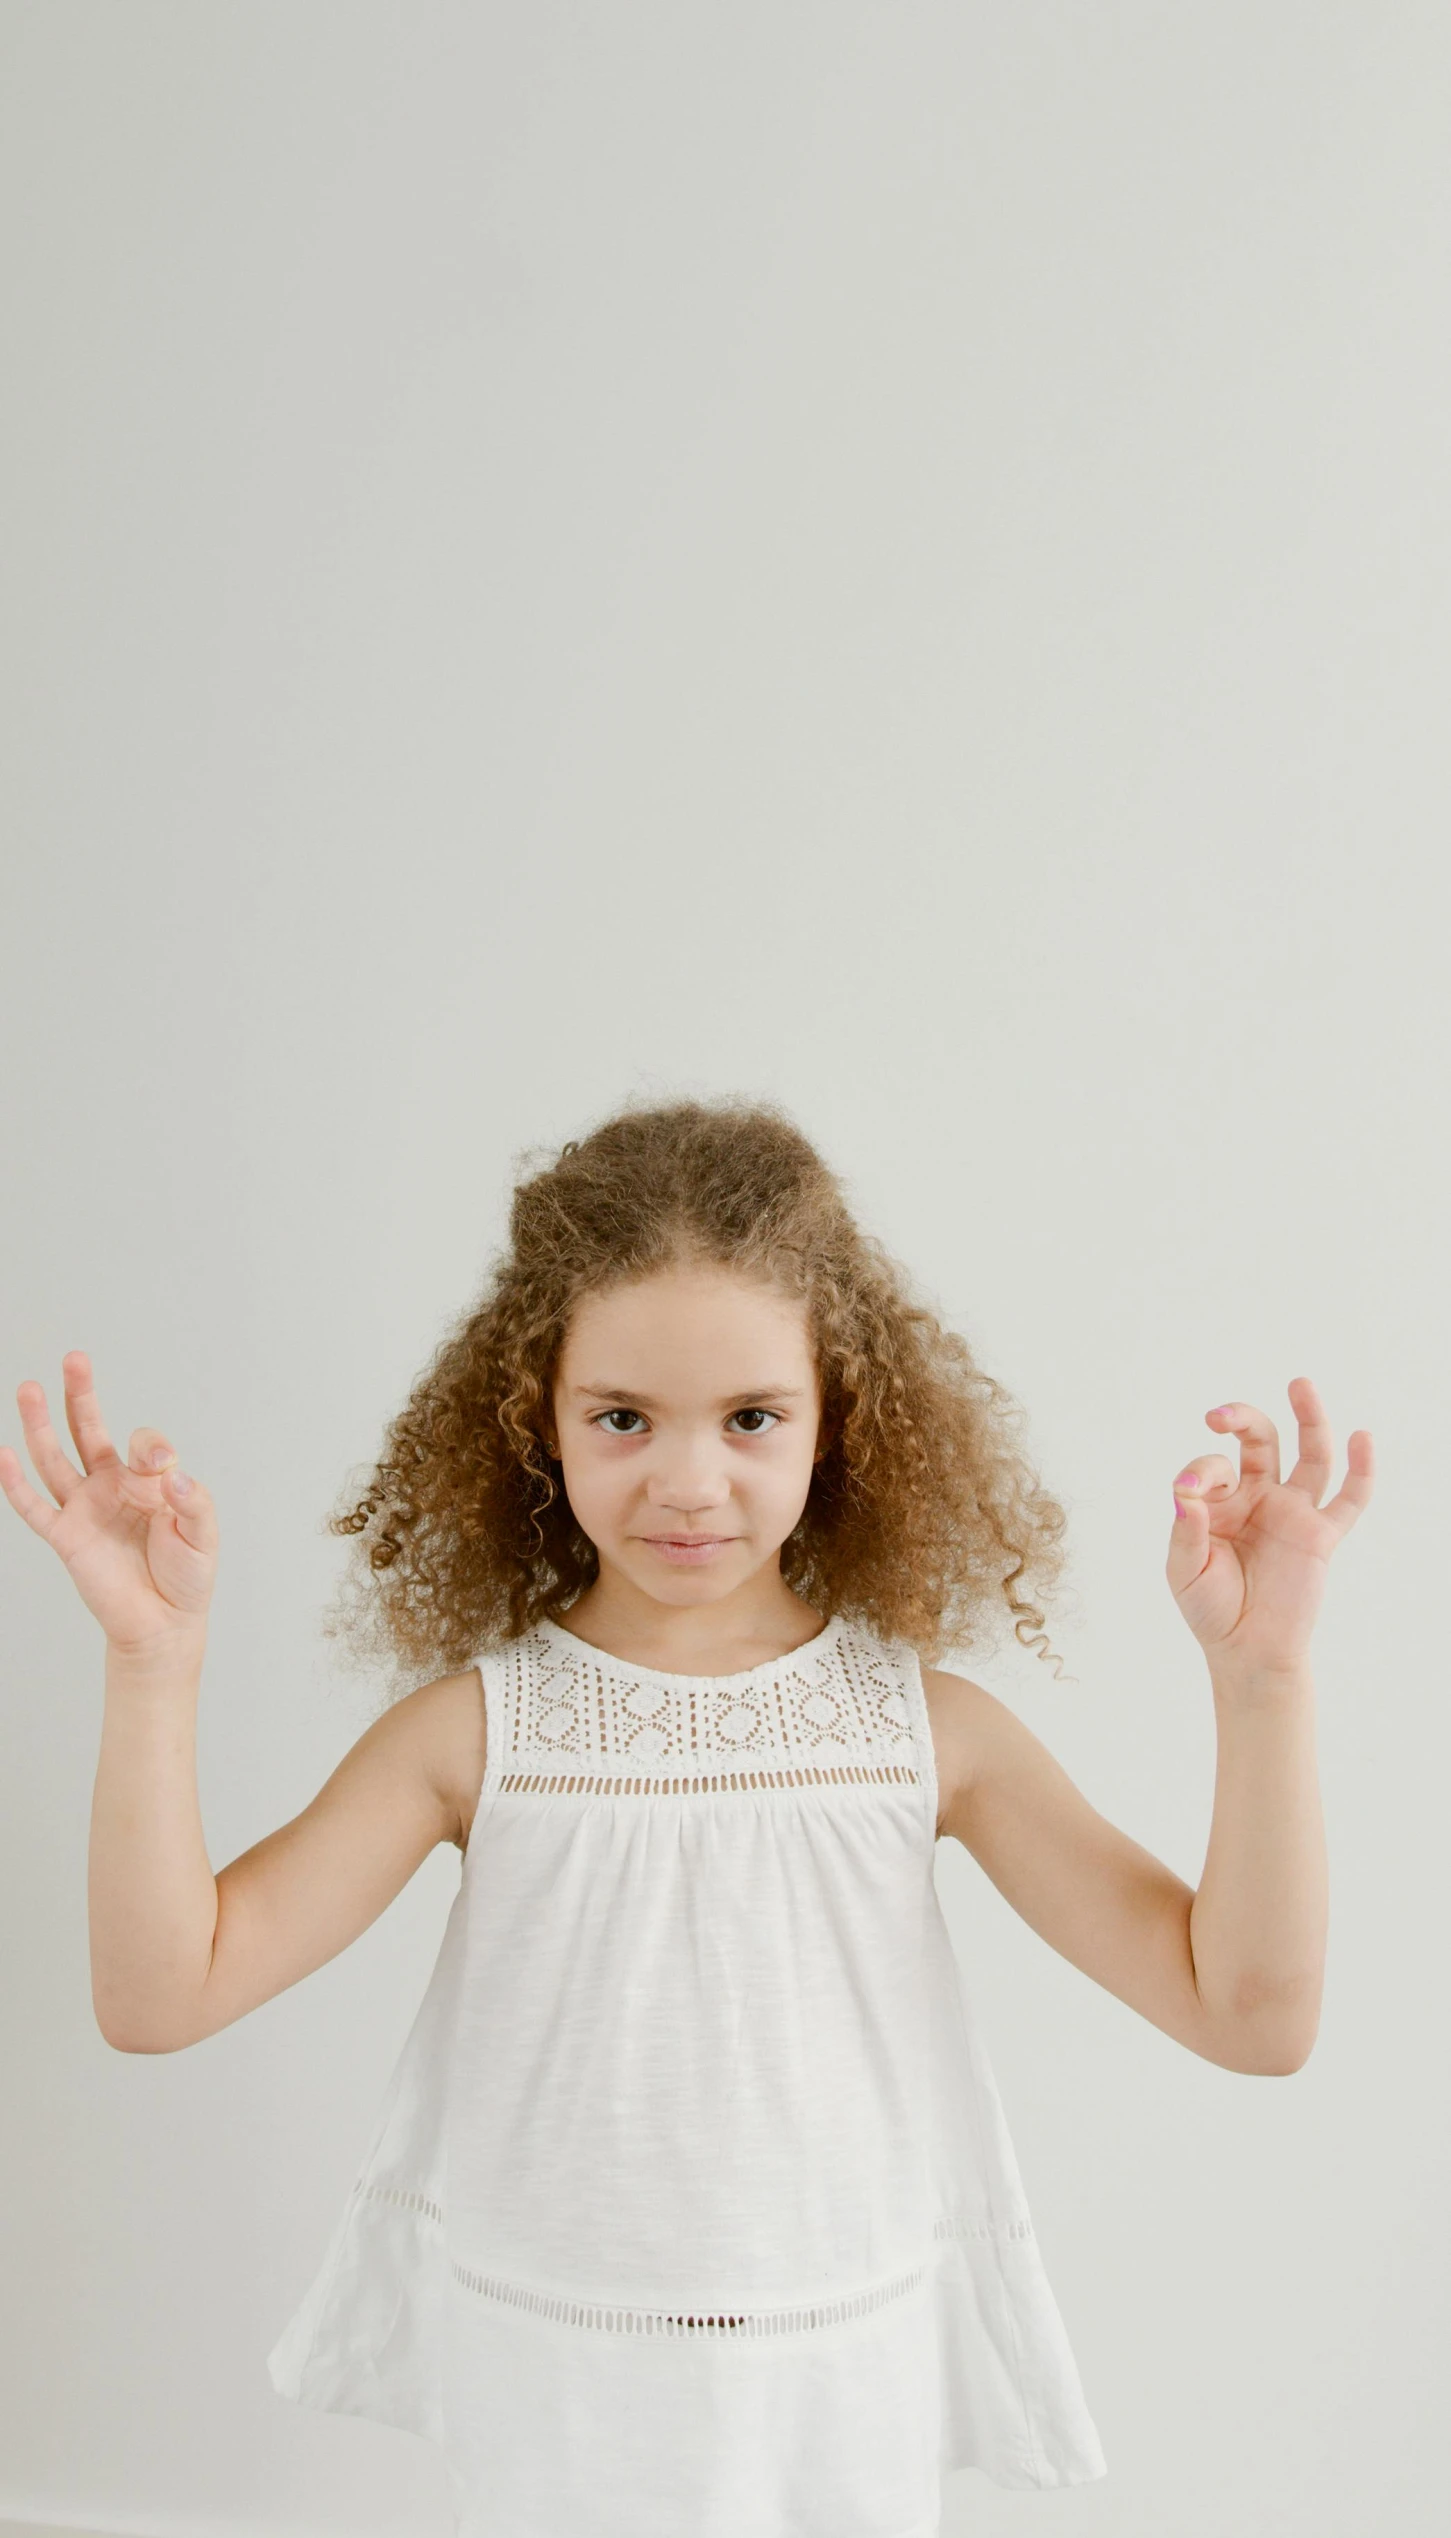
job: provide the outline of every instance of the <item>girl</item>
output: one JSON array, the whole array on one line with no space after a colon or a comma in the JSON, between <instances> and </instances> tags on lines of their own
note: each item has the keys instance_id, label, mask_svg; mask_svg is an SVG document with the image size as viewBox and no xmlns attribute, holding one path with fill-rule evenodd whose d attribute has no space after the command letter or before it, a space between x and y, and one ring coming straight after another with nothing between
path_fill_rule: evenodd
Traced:
<instances>
[{"instance_id":1,"label":"girl","mask_svg":"<svg viewBox=\"0 0 1451 2538\"><path fill-rule=\"evenodd\" d=\"M1348 1479L1324 1508L1332 1445L1313 1384L1294 1383L1300 1454L1286 1482L1270 1418L1242 1402L1206 1414L1241 1456L1197 1455L1177 1478L1167 1583L1208 1664L1220 1746L1212 1830L1197 1892L1100 1816L1006 1705L935 1659L1007 1611L1020 1641L1044 1616L1020 1587L1059 1575L1064 1517L1013 1446L1011 1400L853 1222L836 1177L774 1106L684 1102L617 1115L516 1187L509 1250L396 1419L364 1494L332 1520L363 1554L338 1627L407 1680L302 1813L213 1876L197 1811L194 1714L219 1535L211 1497L150 1428L118 1459L79 1350L62 1361L78 1471L55 1439L39 1383L17 1393L44 1500L7 1450L0 1479L15 1510L57 1551L106 1635L106 1699L89 1860L93 1996L101 2032L119 2051L170 2052L215 2033L333 1957L374 1920L438 1841L457 1844L462 1872L435 1968L319 2272L267 2360L277 2392L309 2407L370 2415L440 2445L463 2538L934 2538L944 2469L974 2465L1005 2487L1073 2485L1105 2470L933 1884L934 1840L955 1835L1050 1946L1193 2052L1244 2074L1298 2070L1317 2033L1327 1915L1308 1650L1330 1554L1372 1494L1371 1437L1351 1436Z\"/></svg>"}]
</instances>

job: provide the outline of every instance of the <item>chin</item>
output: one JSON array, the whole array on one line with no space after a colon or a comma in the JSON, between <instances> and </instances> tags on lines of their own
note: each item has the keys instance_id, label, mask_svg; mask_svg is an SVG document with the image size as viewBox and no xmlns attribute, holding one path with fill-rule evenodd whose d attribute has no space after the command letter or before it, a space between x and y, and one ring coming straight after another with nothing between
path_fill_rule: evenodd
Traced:
<instances>
[{"instance_id":1,"label":"chin","mask_svg":"<svg viewBox=\"0 0 1451 2538\"><path fill-rule=\"evenodd\" d=\"M737 1578L728 1578L711 1570L671 1569L663 1565L659 1573L638 1573L627 1571L641 1589L657 1601L684 1605L720 1600L742 1582Z\"/></svg>"}]
</instances>

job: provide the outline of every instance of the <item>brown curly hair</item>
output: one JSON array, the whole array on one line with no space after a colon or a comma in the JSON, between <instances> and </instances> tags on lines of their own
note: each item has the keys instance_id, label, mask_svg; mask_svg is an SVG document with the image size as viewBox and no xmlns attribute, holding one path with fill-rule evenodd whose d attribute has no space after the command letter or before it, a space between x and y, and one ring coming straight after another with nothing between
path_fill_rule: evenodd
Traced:
<instances>
[{"instance_id":1,"label":"brown curly hair","mask_svg":"<svg viewBox=\"0 0 1451 2538\"><path fill-rule=\"evenodd\" d=\"M779 1551L782 1578L828 1621L838 1613L915 1647L928 1664L953 1647L1014 1615L1014 1636L1048 1661L1042 1611L1014 1583L1053 1588L1066 1565L1064 1509L1041 1488L1012 1433L1021 1414L1011 1394L977 1365L966 1341L911 1295L905 1271L853 1219L840 1182L785 1112L772 1102L732 1098L626 1107L516 1182L507 1251L497 1258L483 1296L457 1319L391 1425L362 1495L326 1520L329 1534L364 1536L323 1634L386 1666L400 1687L468 1668L479 1651L562 1613L598 1572L598 1554L574 1518L548 1447L552 1386L571 1316L582 1297L677 1266L720 1266L805 1302L821 1388L820 1459L800 1521Z\"/></svg>"}]
</instances>

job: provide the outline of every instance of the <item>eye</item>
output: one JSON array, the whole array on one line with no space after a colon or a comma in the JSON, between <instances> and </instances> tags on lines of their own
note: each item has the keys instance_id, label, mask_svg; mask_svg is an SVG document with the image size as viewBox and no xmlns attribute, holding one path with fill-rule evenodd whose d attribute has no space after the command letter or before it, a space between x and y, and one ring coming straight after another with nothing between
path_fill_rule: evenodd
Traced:
<instances>
[{"instance_id":1,"label":"eye","mask_svg":"<svg viewBox=\"0 0 1451 2538\"><path fill-rule=\"evenodd\" d=\"M776 1424L780 1424L780 1415L760 1407L752 1406L733 1414L733 1418L755 1420L768 1419ZM753 1427L745 1432L754 1435L770 1432L759 1428Z\"/></svg>"},{"instance_id":2,"label":"eye","mask_svg":"<svg viewBox=\"0 0 1451 2538\"><path fill-rule=\"evenodd\" d=\"M643 1415L631 1409L610 1409L597 1417L592 1423L601 1426L607 1420L622 1419L639 1420ZM611 1427L605 1430L606 1433L618 1436L637 1433L633 1430Z\"/></svg>"}]
</instances>

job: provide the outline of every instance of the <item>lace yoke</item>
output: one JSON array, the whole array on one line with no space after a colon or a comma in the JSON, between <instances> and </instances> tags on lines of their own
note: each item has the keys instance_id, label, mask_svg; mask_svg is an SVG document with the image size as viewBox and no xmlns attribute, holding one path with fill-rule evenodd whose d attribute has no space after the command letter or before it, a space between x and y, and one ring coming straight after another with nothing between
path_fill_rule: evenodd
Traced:
<instances>
[{"instance_id":1,"label":"lace yoke","mask_svg":"<svg viewBox=\"0 0 1451 2538\"><path fill-rule=\"evenodd\" d=\"M920 1781L912 1719L902 1686L886 1654L832 1621L819 1636L767 1668L725 1677L677 1676L615 1661L547 1620L506 1656L499 1695L505 1743L499 1787L540 1791L616 1791L640 1794L865 1780Z\"/></svg>"}]
</instances>

